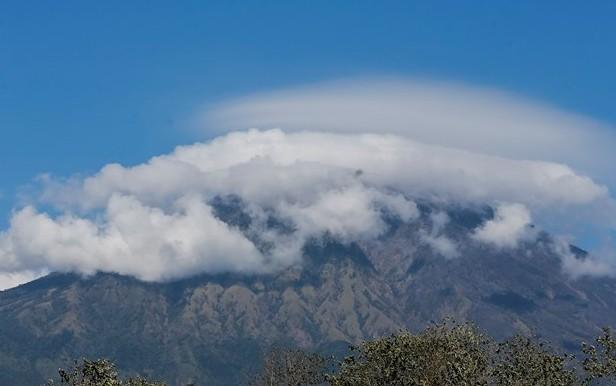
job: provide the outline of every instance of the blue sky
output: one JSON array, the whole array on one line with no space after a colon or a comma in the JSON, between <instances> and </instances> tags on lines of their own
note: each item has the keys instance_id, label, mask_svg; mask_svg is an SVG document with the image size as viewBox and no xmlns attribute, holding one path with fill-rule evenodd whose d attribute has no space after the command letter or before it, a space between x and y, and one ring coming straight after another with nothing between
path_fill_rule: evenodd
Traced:
<instances>
[{"instance_id":1,"label":"blue sky","mask_svg":"<svg viewBox=\"0 0 616 386\"><path fill-rule=\"evenodd\" d=\"M0 225L4 228L10 209L16 204L16 195L40 173L60 175L90 174L109 162L134 164L179 145L207 138L208 134L191 130L186 122L200 105L245 93L348 76L379 75L423 76L502 88L616 125L615 89L616 52L613 47L616 36L616 2L565 2L505 1L487 2L335 1L268 2L264 1L201 1L165 2L157 1L53 2L7 1L0 3Z\"/></svg>"}]
</instances>

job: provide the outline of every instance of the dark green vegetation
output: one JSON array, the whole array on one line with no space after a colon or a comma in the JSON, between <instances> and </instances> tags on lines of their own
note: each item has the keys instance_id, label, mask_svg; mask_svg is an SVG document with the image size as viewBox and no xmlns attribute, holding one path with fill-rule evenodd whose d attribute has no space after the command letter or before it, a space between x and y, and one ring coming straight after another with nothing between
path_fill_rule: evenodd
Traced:
<instances>
[{"instance_id":1,"label":"dark green vegetation","mask_svg":"<svg viewBox=\"0 0 616 386\"><path fill-rule=\"evenodd\" d=\"M69 386L164 386L164 384L155 383L139 376L123 379L119 376L114 364L109 361L104 359L92 361L85 359L80 363L75 363L75 366L68 370L60 369L57 382L53 380L47 382L46 386L64 385Z\"/></svg>"},{"instance_id":2,"label":"dark green vegetation","mask_svg":"<svg viewBox=\"0 0 616 386\"><path fill-rule=\"evenodd\" d=\"M260 367L263 356L274 345L323 353L346 352L346 346L404 330L416 332L447 316L463 321L471 321L496 340L502 341L518 333L551 342L556 349L579 354L579 342L589 342L602 332L602 326L616 326L616 281L612 279L572 278L563 273L560 258L552 251L548 234L512 250L496 250L475 242L468 236L471 230L491 215L487 210L470 211L447 208L452 221L441 231L460 246L460 258L445 259L420 240L422 232L431 232L430 206L422 206L422 219L411 224L402 224L390 218L391 230L379 239L343 245L327 237L306 246L304 263L267 276L216 275L195 277L172 283L146 283L127 277L103 273L88 277L69 274L53 274L22 286L0 293L0 385L39 385L78 358L108 358L119 365L119 373L129 376L138 374L173 385L226 385L244 382ZM236 203L227 207L220 217L232 223L242 205ZM596 370L610 368L607 363Z\"/></svg>"},{"instance_id":3,"label":"dark green vegetation","mask_svg":"<svg viewBox=\"0 0 616 386\"><path fill-rule=\"evenodd\" d=\"M332 386L407 385L441 386L480 385L519 386L529 385L556 386L610 384L616 383L616 340L608 328L595 340L596 346L583 344L585 356L581 361L571 354L559 354L547 345L534 339L518 335L499 343L479 332L473 325L444 322L429 327L417 335L404 332L351 347L352 354L339 363L333 371L327 372L324 359L316 359L314 354L306 355L304 361L308 365L288 367L286 373L277 379L269 377L270 383L259 383L263 385L298 385L303 383L284 381L288 379L316 379ZM297 357L297 353L292 352L292 357ZM310 365L316 363L320 366Z\"/></svg>"},{"instance_id":4,"label":"dark green vegetation","mask_svg":"<svg viewBox=\"0 0 616 386\"><path fill-rule=\"evenodd\" d=\"M249 386L291 385L318 385L325 384L329 379L331 375L333 367L333 359L324 357L318 354L295 349L274 348L265 356L261 370L249 382Z\"/></svg>"},{"instance_id":5,"label":"dark green vegetation","mask_svg":"<svg viewBox=\"0 0 616 386\"><path fill-rule=\"evenodd\" d=\"M365 342L351 348L351 354L339 362L316 354L297 350L273 349L264 359L261 371L248 382L253 386L289 386L312 385L351 386L405 386L412 385L435 386L488 385L511 386L537 385L548 386L578 386L610 383L616 381L616 342L610 330L606 329L596 341L597 346L584 345L585 359L581 361L570 355L556 353L545 344L521 335L517 335L503 342L497 343L480 332L470 324L458 324L447 321L427 328L419 334L401 332L387 337ZM164 386L139 377L121 380L112 364L106 360L92 361L85 360L68 371L60 370L59 384L71 386ZM56 385L50 381L47 386Z\"/></svg>"}]
</instances>

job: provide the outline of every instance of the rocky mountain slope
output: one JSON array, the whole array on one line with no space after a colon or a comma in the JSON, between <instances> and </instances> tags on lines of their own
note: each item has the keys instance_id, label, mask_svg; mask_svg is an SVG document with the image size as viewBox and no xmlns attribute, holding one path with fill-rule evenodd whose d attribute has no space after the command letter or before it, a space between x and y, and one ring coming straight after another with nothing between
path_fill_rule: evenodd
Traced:
<instances>
[{"instance_id":1,"label":"rocky mountain slope","mask_svg":"<svg viewBox=\"0 0 616 386\"><path fill-rule=\"evenodd\" d=\"M304 246L304 263L270 275L204 275L170 283L148 283L110 273L100 273L90 277L57 273L0 293L0 385L40 384L60 367L81 356L113 358L127 372L139 372L171 383L232 384L244 380L257 365L260 354L274 343L291 344L314 350L334 351L361 340L390 333L403 328L416 330L435 320L448 316L461 320L471 320L498 339L517 332L534 333L565 349L575 350L580 341L590 339L605 325L616 326L616 281L611 279L573 278L563 273L560 257L554 252L549 235L543 233L535 240L511 249L492 248L471 239L470 231L494 215L488 207L472 210L423 204L420 219L408 224L388 218L390 230L378 239L342 244L327 235ZM421 236L435 228L433 212L447 211L449 220L439 231L458 244L459 256L445 258L423 240ZM218 202L218 217L242 228L241 204ZM585 259L584 252L577 251L578 259Z\"/></svg>"}]
</instances>

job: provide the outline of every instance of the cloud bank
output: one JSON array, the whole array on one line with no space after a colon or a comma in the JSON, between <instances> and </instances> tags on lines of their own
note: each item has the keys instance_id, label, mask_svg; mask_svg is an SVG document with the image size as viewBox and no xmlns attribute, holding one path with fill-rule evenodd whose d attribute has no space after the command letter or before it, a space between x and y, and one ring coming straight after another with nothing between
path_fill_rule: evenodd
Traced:
<instances>
[{"instance_id":1,"label":"cloud bank","mask_svg":"<svg viewBox=\"0 0 616 386\"><path fill-rule=\"evenodd\" d=\"M564 163L541 160L528 160L523 154L550 150L546 158L567 158L574 147L596 142L602 129L590 121L527 104L505 109L502 96L488 101L483 90L475 96L447 88L408 90L403 83L391 91L381 83L374 85L372 101L363 85L341 90L316 88L300 93L282 93L220 106L212 115L221 127L277 124L290 129L251 129L222 134L207 142L180 147L135 166L108 164L93 176L65 178L43 176L40 196L24 207L15 210L8 229L0 233L0 286L9 286L36 273L52 271L72 271L90 274L100 270L132 275L143 280L170 280L202 273L232 272L266 273L300 262L304 242L328 234L344 242L380 237L388 228L384 215L406 222L415 221L420 214L414 199L426 199L463 205L495 205L495 217L472 232L475 241L499 248L514 248L521 242L532 238L531 217L539 222L551 216L570 219L582 214L596 226L614 230L614 205L607 187ZM459 258L456 242L442 232L449 219L444 213L436 213L429 219L433 227L421 231L420 239L441 256ZM583 264L571 259L562 247L563 267L583 275L611 274L613 265L604 262ZM213 201L238 196L245 222L222 221ZM450 95L438 110L433 106L442 95ZM503 137L488 127L497 124L504 133ZM516 136L527 137L522 147L517 145ZM593 170L593 162L577 157ZM582 129L585 124L590 128L587 136ZM468 99L462 103L460 92ZM563 133L573 136L565 141Z\"/></svg>"}]
</instances>

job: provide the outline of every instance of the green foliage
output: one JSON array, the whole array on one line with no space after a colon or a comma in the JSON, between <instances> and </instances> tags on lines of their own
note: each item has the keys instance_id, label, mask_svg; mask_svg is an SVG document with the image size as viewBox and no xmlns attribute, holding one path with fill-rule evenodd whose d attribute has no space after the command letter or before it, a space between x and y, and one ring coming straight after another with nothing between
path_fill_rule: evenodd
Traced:
<instances>
[{"instance_id":1,"label":"green foliage","mask_svg":"<svg viewBox=\"0 0 616 386\"><path fill-rule=\"evenodd\" d=\"M255 386L275 386L323 385L342 386L444 386L448 385L475 386L491 385L510 386L543 385L548 386L564 386L602 384L616 378L616 340L607 327L596 340L596 346L583 344L582 351L587 357L578 363L572 355L554 353L547 344L522 336L516 336L499 344L481 333L472 324L447 321L431 326L418 334L403 332L350 347L352 352L334 368L332 361L317 354L296 350L273 349L264 359L261 372L254 377L251 384ZM113 363L104 359L94 361L84 360L69 369L59 371L59 384L71 386L165 386L140 377L121 380ZM46 386L57 385L51 380Z\"/></svg>"},{"instance_id":2,"label":"green foliage","mask_svg":"<svg viewBox=\"0 0 616 386\"><path fill-rule=\"evenodd\" d=\"M94 360L89 360L85 359L80 363L76 362L72 368L67 370L59 369L59 384L70 386L166 386L163 384L151 382L141 377L134 377L124 380L120 379L114 364L108 360L104 359ZM56 385L52 379L46 385L51 386Z\"/></svg>"},{"instance_id":3,"label":"green foliage","mask_svg":"<svg viewBox=\"0 0 616 386\"><path fill-rule=\"evenodd\" d=\"M417 336L404 332L386 338L364 343L356 347L352 347L353 354L342 361L338 374L330 375L328 380L334 386L371 385L487 385L489 357L487 350L488 339L467 324L458 325L446 322L430 327Z\"/></svg>"},{"instance_id":4,"label":"green foliage","mask_svg":"<svg viewBox=\"0 0 616 386\"><path fill-rule=\"evenodd\" d=\"M493 382L498 385L509 386L541 385L562 386L577 385L581 383L573 369L573 357L569 355L559 355L552 352L545 343L538 343L526 337L516 336L502 343L499 343L493 359L494 365L492 371Z\"/></svg>"},{"instance_id":5,"label":"green foliage","mask_svg":"<svg viewBox=\"0 0 616 386\"><path fill-rule=\"evenodd\" d=\"M264 369L257 385L310 385L329 384L333 386L396 386L408 385L427 386L456 385L480 386L484 385L521 386L533 385L554 386L588 385L616 376L616 341L607 328L597 340L597 347L584 345L583 350L587 357L583 362L577 362L572 355L556 353L545 343L519 335L500 343L496 342L478 331L475 327L467 323L459 324L448 320L431 326L417 335L404 331L387 337L366 342L351 347L352 353L341 361L336 371L322 374L326 360L313 354L303 354L299 351L276 352L266 360Z\"/></svg>"},{"instance_id":6,"label":"green foliage","mask_svg":"<svg viewBox=\"0 0 616 386\"><path fill-rule=\"evenodd\" d=\"M253 386L284 386L307 385L318 385L325 383L325 374L329 361L318 354L309 353L299 350L286 350L279 348L273 348L264 359L261 373L256 376L252 382Z\"/></svg>"},{"instance_id":7,"label":"green foliage","mask_svg":"<svg viewBox=\"0 0 616 386\"><path fill-rule=\"evenodd\" d=\"M604 328L601 335L596 340L597 346L585 344L582 345L582 350L587 356L583 363L583 367L588 375L588 380L601 379L609 379L616 380L616 340L609 328Z\"/></svg>"}]
</instances>

